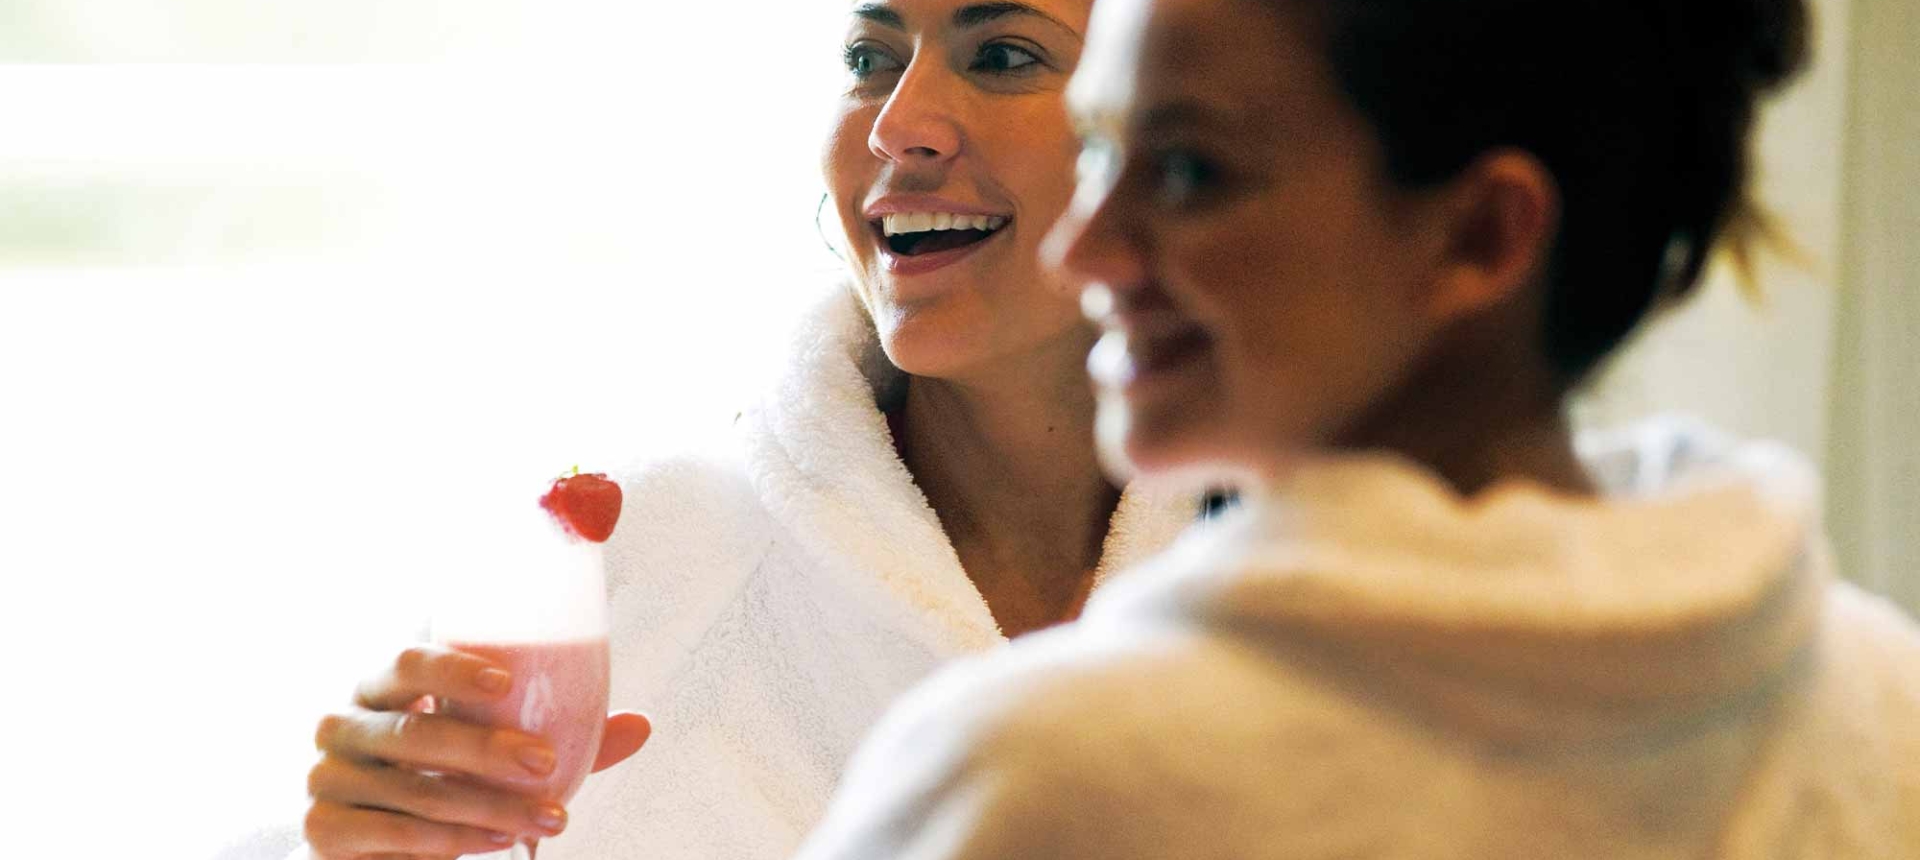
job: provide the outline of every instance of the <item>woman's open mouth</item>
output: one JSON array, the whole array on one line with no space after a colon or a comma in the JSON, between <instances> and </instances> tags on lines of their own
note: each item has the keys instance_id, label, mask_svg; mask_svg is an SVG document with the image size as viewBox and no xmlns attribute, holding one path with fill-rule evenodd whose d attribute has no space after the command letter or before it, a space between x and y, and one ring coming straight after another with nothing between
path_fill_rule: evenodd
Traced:
<instances>
[{"instance_id":1,"label":"woman's open mouth","mask_svg":"<svg viewBox=\"0 0 1920 860\"><path fill-rule=\"evenodd\" d=\"M900 273L914 274L939 268L961 258L1002 231L1011 222L1007 217L923 212L886 215L871 222L887 253L893 258L889 267Z\"/></svg>"}]
</instances>

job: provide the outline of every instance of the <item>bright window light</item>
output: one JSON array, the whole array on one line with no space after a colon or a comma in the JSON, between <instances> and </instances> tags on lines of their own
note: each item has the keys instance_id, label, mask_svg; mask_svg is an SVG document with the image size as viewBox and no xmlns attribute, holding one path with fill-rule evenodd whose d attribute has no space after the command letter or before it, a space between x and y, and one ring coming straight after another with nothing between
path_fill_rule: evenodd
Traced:
<instances>
[{"instance_id":1,"label":"bright window light","mask_svg":"<svg viewBox=\"0 0 1920 860\"><path fill-rule=\"evenodd\" d=\"M339 2L271 4L200 0L166 4L29 0L9 6L0 59L92 63L0 67L8 115L0 139L0 458L0 561L11 590L0 611L15 664L6 723L35 777L12 834L30 856L206 856L256 825L299 820L315 720L418 630L433 600L426 585L477 503L533 501L548 478L575 464L592 470L675 449L724 428L777 356L779 331L839 265L816 232L819 136L839 82L837 5L752 3L754 15L715 15L709 4Z\"/></svg>"}]
</instances>

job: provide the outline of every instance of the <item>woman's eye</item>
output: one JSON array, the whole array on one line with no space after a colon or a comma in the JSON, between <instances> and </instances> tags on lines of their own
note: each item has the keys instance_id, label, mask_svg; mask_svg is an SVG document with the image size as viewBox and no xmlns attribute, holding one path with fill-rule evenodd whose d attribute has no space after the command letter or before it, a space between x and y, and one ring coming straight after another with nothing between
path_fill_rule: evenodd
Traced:
<instances>
[{"instance_id":1,"label":"woman's eye","mask_svg":"<svg viewBox=\"0 0 1920 860\"><path fill-rule=\"evenodd\" d=\"M1171 205L1187 204L1213 190L1219 185L1221 171L1206 159L1190 152L1170 151L1162 153L1154 159L1155 171L1161 197Z\"/></svg>"},{"instance_id":2,"label":"woman's eye","mask_svg":"<svg viewBox=\"0 0 1920 860\"><path fill-rule=\"evenodd\" d=\"M864 80L878 74L900 70L904 66L883 49L872 44L862 43L848 46L845 50L843 58L846 66L856 79Z\"/></svg>"},{"instance_id":3,"label":"woman's eye","mask_svg":"<svg viewBox=\"0 0 1920 860\"><path fill-rule=\"evenodd\" d=\"M1033 52L1005 43L992 43L981 48L972 66L972 70L998 74L1019 72L1042 62Z\"/></svg>"}]
</instances>

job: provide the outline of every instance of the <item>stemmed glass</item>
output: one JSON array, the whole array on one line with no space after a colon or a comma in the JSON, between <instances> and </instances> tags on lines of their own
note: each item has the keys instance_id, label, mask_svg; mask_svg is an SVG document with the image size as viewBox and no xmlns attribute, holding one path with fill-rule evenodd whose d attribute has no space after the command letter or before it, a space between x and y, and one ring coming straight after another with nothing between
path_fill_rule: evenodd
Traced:
<instances>
[{"instance_id":1,"label":"stemmed glass","mask_svg":"<svg viewBox=\"0 0 1920 860\"><path fill-rule=\"evenodd\" d=\"M505 697L486 703L454 701L435 703L439 711L465 721L521 731L541 737L552 746L557 763L542 788L543 797L564 805L582 785L598 752L606 720L609 684L608 618L602 545L567 535L547 513L530 502L520 516L506 516L475 535L476 557L457 571L458 577L434 597L433 639L437 643L486 658L510 672L513 686ZM508 850L483 856L490 860L532 860L533 844L520 842Z\"/></svg>"}]
</instances>

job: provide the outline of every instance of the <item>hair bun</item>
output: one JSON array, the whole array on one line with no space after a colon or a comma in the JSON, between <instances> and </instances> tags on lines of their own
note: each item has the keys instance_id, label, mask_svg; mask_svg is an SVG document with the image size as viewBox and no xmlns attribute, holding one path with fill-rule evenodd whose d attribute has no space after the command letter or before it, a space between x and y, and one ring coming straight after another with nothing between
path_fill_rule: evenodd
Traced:
<instances>
[{"instance_id":1,"label":"hair bun","mask_svg":"<svg viewBox=\"0 0 1920 860\"><path fill-rule=\"evenodd\" d=\"M1755 94L1775 90L1803 71L1809 60L1811 15L1806 0L1655 0L1685 4L1688 10L1690 44L1703 51L1698 58L1703 62L1729 63L1721 68L1744 89Z\"/></svg>"}]
</instances>

